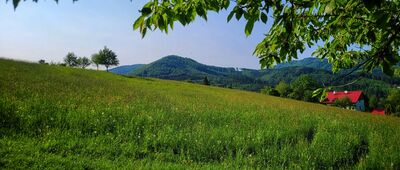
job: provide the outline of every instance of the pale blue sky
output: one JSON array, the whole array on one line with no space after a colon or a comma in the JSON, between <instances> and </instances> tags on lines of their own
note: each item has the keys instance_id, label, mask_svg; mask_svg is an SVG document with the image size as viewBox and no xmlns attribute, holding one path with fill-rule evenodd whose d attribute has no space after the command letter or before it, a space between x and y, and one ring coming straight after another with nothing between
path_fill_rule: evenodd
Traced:
<instances>
[{"instance_id":1,"label":"pale blue sky","mask_svg":"<svg viewBox=\"0 0 400 170\"><path fill-rule=\"evenodd\" d=\"M138 11L146 1L131 0L81 0L73 4L71 0L62 0L57 4L51 0L34 3L29 0L21 3L15 12L10 1L7 5L4 1L0 3L0 56L3 57L37 62L40 58L48 61L61 62L64 56L71 51L80 56L89 56L106 46L116 52L122 65L142 63L149 63L167 55L174 54L190 58L209 65L249 68L259 69L258 58L252 55L255 46L262 40L270 25L258 24L254 27L253 34L247 38L244 33L245 22L233 20L229 23L225 22L228 12L210 13L208 22L199 18L189 26L183 27L176 23L175 29L167 34L157 31L148 33L143 40L137 30L133 31L132 24L139 15ZM308 50L303 56L310 56Z\"/></svg>"}]
</instances>

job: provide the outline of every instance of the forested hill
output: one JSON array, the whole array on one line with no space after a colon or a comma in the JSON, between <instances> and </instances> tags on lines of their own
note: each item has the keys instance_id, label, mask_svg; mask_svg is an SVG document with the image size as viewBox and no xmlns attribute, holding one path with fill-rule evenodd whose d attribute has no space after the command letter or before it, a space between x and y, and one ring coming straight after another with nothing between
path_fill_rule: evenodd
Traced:
<instances>
[{"instance_id":1,"label":"forested hill","mask_svg":"<svg viewBox=\"0 0 400 170\"><path fill-rule=\"evenodd\" d=\"M274 86L282 81L290 83L302 75L308 75L321 84L325 84L332 83L333 79L335 85L345 84L361 77L363 80L351 86L345 87L345 90L364 90L371 94L380 94L385 93L386 89L394 85L400 84L400 79L386 76L379 72L372 74L368 74L356 73L343 79L337 79L338 74L331 73L331 66L326 60L322 60L315 58L308 58L300 60L296 60L289 63L278 64L272 69L263 70L230 68L213 66L202 64L192 59L172 55L164 57L147 65L141 65L123 66L112 69L111 72L131 76L149 77L173 80L187 81L197 83L203 83L205 76L211 83L211 85L232 88L254 91L258 91L265 86Z\"/></svg>"},{"instance_id":2,"label":"forested hill","mask_svg":"<svg viewBox=\"0 0 400 170\"><path fill-rule=\"evenodd\" d=\"M161 78L166 77L186 80L190 75L190 79L204 78L204 76L226 76L234 74L238 71L233 68L226 68L222 67L210 66L199 63L193 59L181 57L179 56L171 55L161 58L161 59L147 65L138 69L132 71L130 74L139 75L149 77L159 77Z\"/></svg>"},{"instance_id":3,"label":"forested hill","mask_svg":"<svg viewBox=\"0 0 400 170\"><path fill-rule=\"evenodd\" d=\"M243 74L243 72L235 68L230 68L211 66L199 63L195 60L174 55L170 55L162 58L156 61L139 68L133 69L127 75L133 76L148 77L159 78L163 79L176 80L187 81L197 83L202 83L205 77L211 81L212 85L219 86L237 88L255 91L263 87L266 83L259 80L250 72L256 72L258 77L258 70L249 70L250 74Z\"/></svg>"}]
</instances>

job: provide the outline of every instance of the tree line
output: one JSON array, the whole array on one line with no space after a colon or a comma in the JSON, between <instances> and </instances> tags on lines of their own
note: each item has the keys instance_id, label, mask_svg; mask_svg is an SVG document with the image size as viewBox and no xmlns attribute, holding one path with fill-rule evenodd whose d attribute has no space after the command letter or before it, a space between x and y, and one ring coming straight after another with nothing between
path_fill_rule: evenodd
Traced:
<instances>
[{"instance_id":1,"label":"tree line","mask_svg":"<svg viewBox=\"0 0 400 170\"><path fill-rule=\"evenodd\" d=\"M265 86L262 90L261 88L261 93L270 95L284 97L299 100L310 102L318 102L318 98L312 96L312 92L316 89L321 87L321 85L309 75L302 75L289 84L284 81L279 82L275 87L269 86Z\"/></svg>"},{"instance_id":2,"label":"tree line","mask_svg":"<svg viewBox=\"0 0 400 170\"><path fill-rule=\"evenodd\" d=\"M99 66L102 65L106 67L106 71L108 72L110 66L115 66L119 65L119 61L115 52L106 47L105 47L97 53L93 54L90 59L84 56L82 57L78 57L75 53L71 52L69 52L63 59L64 63L59 64L63 66L74 67L79 67L84 69L92 64L94 64L98 70ZM39 61L40 64L47 64L44 59L40 60Z\"/></svg>"}]
</instances>

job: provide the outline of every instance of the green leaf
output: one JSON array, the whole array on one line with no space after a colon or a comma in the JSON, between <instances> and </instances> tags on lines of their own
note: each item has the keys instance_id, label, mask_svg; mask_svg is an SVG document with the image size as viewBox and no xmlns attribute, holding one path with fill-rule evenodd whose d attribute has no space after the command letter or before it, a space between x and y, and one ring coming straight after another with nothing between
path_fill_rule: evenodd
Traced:
<instances>
[{"instance_id":1,"label":"green leaf","mask_svg":"<svg viewBox=\"0 0 400 170\"><path fill-rule=\"evenodd\" d=\"M147 28L145 27L141 30L142 38L146 37L145 36L147 31Z\"/></svg>"},{"instance_id":2,"label":"green leaf","mask_svg":"<svg viewBox=\"0 0 400 170\"><path fill-rule=\"evenodd\" d=\"M234 15L236 11L234 10L232 11L231 11L227 18L227 22L229 22L232 18Z\"/></svg>"},{"instance_id":3,"label":"green leaf","mask_svg":"<svg viewBox=\"0 0 400 170\"><path fill-rule=\"evenodd\" d=\"M329 4L325 7L325 11L324 12L328 14L331 14L336 5L335 2L335 0L331 0Z\"/></svg>"},{"instance_id":4,"label":"green leaf","mask_svg":"<svg viewBox=\"0 0 400 170\"><path fill-rule=\"evenodd\" d=\"M196 11L199 16L203 17L205 14L205 9L200 5L199 4L196 8Z\"/></svg>"},{"instance_id":5,"label":"green leaf","mask_svg":"<svg viewBox=\"0 0 400 170\"><path fill-rule=\"evenodd\" d=\"M263 23L267 23L268 17L265 13L261 13L261 20Z\"/></svg>"},{"instance_id":6,"label":"green leaf","mask_svg":"<svg viewBox=\"0 0 400 170\"><path fill-rule=\"evenodd\" d=\"M148 3L144 6L143 7L140 11L142 14L142 16L146 16L151 14L152 12L151 7L154 3L152 1Z\"/></svg>"},{"instance_id":7,"label":"green leaf","mask_svg":"<svg viewBox=\"0 0 400 170\"><path fill-rule=\"evenodd\" d=\"M276 55L274 55L273 58L276 63L281 63L281 58Z\"/></svg>"},{"instance_id":8,"label":"green leaf","mask_svg":"<svg viewBox=\"0 0 400 170\"><path fill-rule=\"evenodd\" d=\"M244 12L243 9L239 8L238 9L236 13L236 15L235 15L237 20L241 20L240 19L242 16Z\"/></svg>"},{"instance_id":9,"label":"green leaf","mask_svg":"<svg viewBox=\"0 0 400 170\"><path fill-rule=\"evenodd\" d=\"M245 28L245 32L246 36L249 36L252 32L254 26L254 22L256 21L253 20L249 20L246 25Z\"/></svg>"},{"instance_id":10,"label":"green leaf","mask_svg":"<svg viewBox=\"0 0 400 170\"><path fill-rule=\"evenodd\" d=\"M230 4L230 0L225 0L224 3L224 8L227 9L228 8Z\"/></svg>"},{"instance_id":11,"label":"green leaf","mask_svg":"<svg viewBox=\"0 0 400 170\"><path fill-rule=\"evenodd\" d=\"M13 0L14 11L16 9L20 1L21 0Z\"/></svg>"},{"instance_id":12,"label":"green leaf","mask_svg":"<svg viewBox=\"0 0 400 170\"><path fill-rule=\"evenodd\" d=\"M329 88L319 88L314 91L313 92L312 97L314 98L319 97L319 101L322 102L324 102L326 98L327 94L327 91L331 88L327 87Z\"/></svg>"},{"instance_id":13,"label":"green leaf","mask_svg":"<svg viewBox=\"0 0 400 170\"><path fill-rule=\"evenodd\" d=\"M152 11L151 8L147 7L144 8L143 7L141 11L142 15L146 16L150 14L151 14Z\"/></svg>"},{"instance_id":14,"label":"green leaf","mask_svg":"<svg viewBox=\"0 0 400 170\"><path fill-rule=\"evenodd\" d=\"M142 26L144 21L144 17L142 16L140 17L135 21L133 26L134 30L135 30Z\"/></svg>"},{"instance_id":15,"label":"green leaf","mask_svg":"<svg viewBox=\"0 0 400 170\"><path fill-rule=\"evenodd\" d=\"M322 14L325 10L326 4L321 4L321 6L319 8L317 13L320 14Z\"/></svg>"}]
</instances>

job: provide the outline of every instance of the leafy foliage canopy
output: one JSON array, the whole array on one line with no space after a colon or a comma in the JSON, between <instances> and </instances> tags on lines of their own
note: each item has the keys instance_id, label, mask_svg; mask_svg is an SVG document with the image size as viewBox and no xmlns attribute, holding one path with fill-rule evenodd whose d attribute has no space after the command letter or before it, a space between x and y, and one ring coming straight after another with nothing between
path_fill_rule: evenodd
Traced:
<instances>
[{"instance_id":1,"label":"leafy foliage canopy","mask_svg":"<svg viewBox=\"0 0 400 170\"><path fill-rule=\"evenodd\" d=\"M400 2L385 0L374 1L370 0L361 1L357 0L319 0L315 1L305 0L291 0L287 1L273 0L235 0L232 8L230 8L230 0L189 0L185 1L179 0L151 0L141 10L141 15L134 24L134 29L139 29L144 37L148 29L152 30L157 29L167 32L169 28L173 28L174 22L179 22L183 25L189 24L199 16L207 20L207 11L231 10L227 20L229 21L234 17L239 20L244 18L247 22L245 29L245 35L250 35L256 22L266 23L269 18L273 17L273 24L263 41L256 47L254 54L259 57L262 68L269 67L274 64L298 58L298 52L303 52L307 47L324 43L313 54L320 58L327 58L333 65L333 70L337 71L341 68L362 67L369 72L376 67L380 67L387 75L393 75L393 65L399 61L400 33Z\"/></svg>"}]
</instances>

